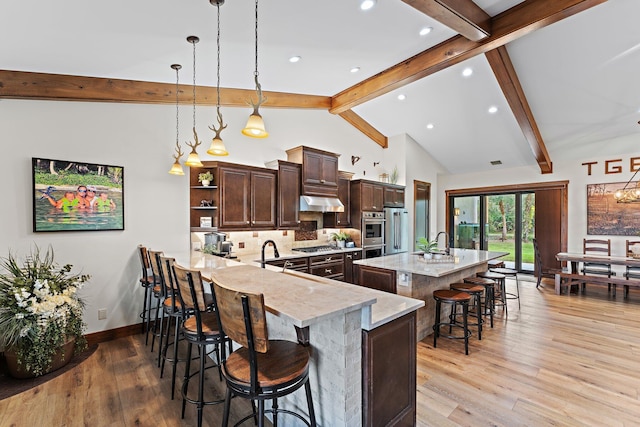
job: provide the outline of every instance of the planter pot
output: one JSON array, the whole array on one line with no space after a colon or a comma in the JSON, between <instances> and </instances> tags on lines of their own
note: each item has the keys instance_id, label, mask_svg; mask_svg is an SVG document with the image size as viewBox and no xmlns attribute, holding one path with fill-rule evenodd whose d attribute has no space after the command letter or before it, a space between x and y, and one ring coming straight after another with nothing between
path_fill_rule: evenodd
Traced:
<instances>
[{"instance_id":1,"label":"planter pot","mask_svg":"<svg viewBox=\"0 0 640 427\"><path fill-rule=\"evenodd\" d=\"M203 186L209 186L210 184L210 180L202 180L201 182Z\"/></svg>"},{"instance_id":2,"label":"planter pot","mask_svg":"<svg viewBox=\"0 0 640 427\"><path fill-rule=\"evenodd\" d=\"M61 347L59 347L52 357L51 366L44 371L42 375L49 373L63 367L70 362L74 354L75 338L71 338ZM15 378L32 378L36 376L32 372L25 369L23 364L18 364L17 355L13 350L5 350L5 357L7 365L7 368L11 376Z\"/></svg>"},{"instance_id":3,"label":"planter pot","mask_svg":"<svg viewBox=\"0 0 640 427\"><path fill-rule=\"evenodd\" d=\"M337 242L337 246L340 248L344 248L346 243L346 242L342 240L338 240Z\"/></svg>"},{"instance_id":4,"label":"planter pot","mask_svg":"<svg viewBox=\"0 0 640 427\"><path fill-rule=\"evenodd\" d=\"M424 259L428 259L429 260L433 258L433 254L429 253L424 253L423 255Z\"/></svg>"}]
</instances>

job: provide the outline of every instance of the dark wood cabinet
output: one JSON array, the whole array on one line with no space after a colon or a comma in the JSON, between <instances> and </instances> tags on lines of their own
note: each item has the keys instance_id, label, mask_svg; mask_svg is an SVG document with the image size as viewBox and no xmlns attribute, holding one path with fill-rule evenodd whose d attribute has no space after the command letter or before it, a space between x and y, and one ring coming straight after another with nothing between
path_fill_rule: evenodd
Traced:
<instances>
[{"instance_id":1,"label":"dark wood cabinet","mask_svg":"<svg viewBox=\"0 0 640 427\"><path fill-rule=\"evenodd\" d=\"M396 271L380 268L362 265L358 265L358 285L391 293L396 293Z\"/></svg>"},{"instance_id":2,"label":"dark wood cabinet","mask_svg":"<svg viewBox=\"0 0 640 427\"><path fill-rule=\"evenodd\" d=\"M338 180L338 198L344 206L344 212L331 213L331 212L323 214L323 222L325 228L351 228L351 179L355 173L339 171Z\"/></svg>"},{"instance_id":3,"label":"dark wood cabinet","mask_svg":"<svg viewBox=\"0 0 640 427\"><path fill-rule=\"evenodd\" d=\"M360 228L362 212L372 211L376 212L383 211L384 205L384 189L383 185L371 181L359 180L351 181L351 223L352 227Z\"/></svg>"},{"instance_id":4,"label":"dark wood cabinet","mask_svg":"<svg viewBox=\"0 0 640 427\"><path fill-rule=\"evenodd\" d=\"M218 184L218 229L225 230L271 229L276 227L276 171L264 169L247 167L239 165L216 163L216 180Z\"/></svg>"},{"instance_id":5,"label":"dark wood cabinet","mask_svg":"<svg viewBox=\"0 0 640 427\"><path fill-rule=\"evenodd\" d=\"M415 311L369 331L362 330L362 354L363 366L362 371L363 402L362 426L414 426L416 422L416 313Z\"/></svg>"},{"instance_id":6,"label":"dark wood cabinet","mask_svg":"<svg viewBox=\"0 0 640 427\"><path fill-rule=\"evenodd\" d=\"M384 185L384 207L404 207L405 189L406 188L398 186L390 185Z\"/></svg>"},{"instance_id":7,"label":"dark wood cabinet","mask_svg":"<svg viewBox=\"0 0 640 427\"><path fill-rule=\"evenodd\" d=\"M362 251L360 250L348 252L344 254L344 281L350 283L356 283L356 279L357 273L354 273L354 266L353 261L362 259Z\"/></svg>"},{"instance_id":8,"label":"dark wood cabinet","mask_svg":"<svg viewBox=\"0 0 640 427\"><path fill-rule=\"evenodd\" d=\"M309 257L309 273L314 275L342 281L344 280L344 258L343 254L328 254L326 255L318 255Z\"/></svg>"},{"instance_id":9,"label":"dark wood cabinet","mask_svg":"<svg viewBox=\"0 0 640 427\"><path fill-rule=\"evenodd\" d=\"M198 178L199 173L210 172L215 176L215 171L210 168L205 167L201 168L190 168L189 184L190 184L189 192L190 198L190 231L212 231L217 225L217 210L218 206L217 199L217 193L218 187L215 185L204 186L199 183ZM210 226L203 226L202 221L210 221Z\"/></svg>"},{"instance_id":10,"label":"dark wood cabinet","mask_svg":"<svg viewBox=\"0 0 640 427\"><path fill-rule=\"evenodd\" d=\"M301 165L289 162L279 161L278 164L278 212L277 216L278 228L283 229L295 229L299 228L300 220L299 221L301 174Z\"/></svg>"},{"instance_id":11,"label":"dark wood cabinet","mask_svg":"<svg viewBox=\"0 0 640 427\"><path fill-rule=\"evenodd\" d=\"M288 269L302 272L307 273L309 272L308 263L308 257L301 257L299 258L281 259L271 260L266 262L267 264Z\"/></svg>"},{"instance_id":12,"label":"dark wood cabinet","mask_svg":"<svg viewBox=\"0 0 640 427\"><path fill-rule=\"evenodd\" d=\"M301 178L302 194L313 196L338 197L338 154L303 146L300 146L286 151L288 156L288 161L302 164Z\"/></svg>"}]
</instances>

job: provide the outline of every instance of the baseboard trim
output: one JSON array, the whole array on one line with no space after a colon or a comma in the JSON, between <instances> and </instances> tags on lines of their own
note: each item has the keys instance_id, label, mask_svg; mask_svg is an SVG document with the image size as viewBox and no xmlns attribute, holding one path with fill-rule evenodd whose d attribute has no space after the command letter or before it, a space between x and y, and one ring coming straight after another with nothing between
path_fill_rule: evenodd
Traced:
<instances>
[{"instance_id":1,"label":"baseboard trim","mask_svg":"<svg viewBox=\"0 0 640 427\"><path fill-rule=\"evenodd\" d=\"M113 329L87 334L86 337L89 346L103 342L105 342L120 338L137 334L141 333L142 325L140 323Z\"/></svg>"}]
</instances>

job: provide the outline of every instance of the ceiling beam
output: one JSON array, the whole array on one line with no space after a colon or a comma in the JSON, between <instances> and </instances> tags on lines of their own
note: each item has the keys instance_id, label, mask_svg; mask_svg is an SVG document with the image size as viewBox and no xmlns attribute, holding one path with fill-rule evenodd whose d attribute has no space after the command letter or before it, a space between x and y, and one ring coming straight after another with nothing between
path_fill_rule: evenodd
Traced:
<instances>
[{"instance_id":1,"label":"ceiling beam","mask_svg":"<svg viewBox=\"0 0 640 427\"><path fill-rule=\"evenodd\" d=\"M172 104L176 103L175 84L66 75L0 70L0 98L17 99L98 102L154 104ZM327 110L331 104L331 98L326 96L306 95L264 91L263 95L269 99L261 107L268 108L316 109ZM221 88L221 105L229 107L249 107L248 100L256 97L255 90ZM197 86L196 101L198 105L216 105L217 96L215 87ZM179 85L178 102L184 104L193 102L192 85Z\"/></svg>"},{"instance_id":2,"label":"ceiling beam","mask_svg":"<svg viewBox=\"0 0 640 427\"><path fill-rule=\"evenodd\" d=\"M491 24L491 17L471 0L401 0L405 3L409 5L455 31L466 38L473 41L479 41L490 36Z\"/></svg>"},{"instance_id":3,"label":"ceiling beam","mask_svg":"<svg viewBox=\"0 0 640 427\"><path fill-rule=\"evenodd\" d=\"M357 129L359 130L383 148L388 148L388 138L376 129L352 110L348 110L339 114L341 117Z\"/></svg>"},{"instance_id":4,"label":"ceiling beam","mask_svg":"<svg viewBox=\"0 0 640 427\"><path fill-rule=\"evenodd\" d=\"M459 35L445 41L375 75L333 96L330 113L339 114L363 103L475 56L504 45L534 31L607 1L608 0L525 0L524 2L492 18L491 23L492 32L491 36L479 42L473 42Z\"/></svg>"},{"instance_id":5,"label":"ceiling beam","mask_svg":"<svg viewBox=\"0 0 640 427\"><path fill-rule=\"evenodd\" d=\"M553 172L551 160L528 103L527 100L505 46L502 46L486 53L486 57L520 127L532 150L538 164L543 174Z\"/></svg>"}]
</instances>

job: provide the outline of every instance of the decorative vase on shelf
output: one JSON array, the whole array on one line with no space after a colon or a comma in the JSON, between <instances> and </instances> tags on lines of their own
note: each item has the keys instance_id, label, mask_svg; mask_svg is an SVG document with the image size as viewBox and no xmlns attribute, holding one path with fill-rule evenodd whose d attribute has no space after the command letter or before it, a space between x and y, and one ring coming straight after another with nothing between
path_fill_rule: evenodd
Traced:
<instances>
[{"instance_id":1,"label":"decorative vase on shelf","mask_svg":"<svg viewBox=\"0 0 640 427\"><path fill-rule=\"evenodd\" d=\"M210 180L202 180L202 182L201 182L203 186L209 186L210 184Z\"/></svg>"}]
</instances>

